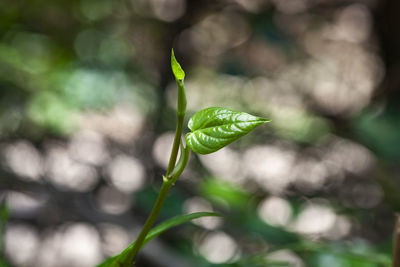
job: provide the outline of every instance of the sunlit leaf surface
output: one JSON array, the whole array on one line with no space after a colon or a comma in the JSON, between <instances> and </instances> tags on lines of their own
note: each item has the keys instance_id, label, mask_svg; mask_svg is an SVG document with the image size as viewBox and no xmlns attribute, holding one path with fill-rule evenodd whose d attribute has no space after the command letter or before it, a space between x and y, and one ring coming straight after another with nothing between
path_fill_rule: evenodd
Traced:
<instances>
[{"instance_id":1,"label":"sunlit leaf surface","mask_svg":"<svg viewBox=\"0 0 400 267\"><path fill-rule=\"evenodd\" d=\"M172 49L171 56L171 67L174 75L176 79L177 80L179 81L184 79L185 75L185 74L179 63L177 61L174 55L174 51Z\"/></svg>"},{"instance_id":2,"label":"sunlit leaf surface","mask_svg":"<svg viewBox=\"0 0 400 267\"><path fill-rule=\"evenodd\" d=\"M226 108L212 107L203 110L195 114L189 121L188 126L192 132L186 135L186 142L190 149L195 152L201 154L208 154L216 151L222 148L248 133L256 127L269 121L269 120L255 116L242 112L234 111Z\"/></svg>"}]
</instances>

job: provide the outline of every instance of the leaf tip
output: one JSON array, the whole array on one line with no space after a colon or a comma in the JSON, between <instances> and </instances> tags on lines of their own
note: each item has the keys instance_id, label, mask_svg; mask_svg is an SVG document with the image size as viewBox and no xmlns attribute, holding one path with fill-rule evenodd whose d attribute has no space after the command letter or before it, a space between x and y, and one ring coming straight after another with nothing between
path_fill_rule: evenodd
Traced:
<instances>
[{"instance_id":1,"label":"leaf tip","mask_svg":"<svg viewBox=\"0 0 400 267\"><path fill-rule=\"evenodd\" d=\"M194 152L200 154L208 154L216 151L228 145L251 131L256 127L270 121L270 120L243 112L234 111L226 108L214 107L210 107L197 112L189 121L188 128L192 131L186 135L186 142L188 147Z\"/></svg>"},{"instance_id":2,"label":"leaf tip","mask_svg":"<svg viewBox=\"0 0 400 267\"><path fill-rule=\"evenodd\" d=\"M185 74L182 68L179 63L176 59L174 54L174 50L172 48L171 50L171 65L172 71L177 81L183 81Z\"/></svg>"}]
</instances>

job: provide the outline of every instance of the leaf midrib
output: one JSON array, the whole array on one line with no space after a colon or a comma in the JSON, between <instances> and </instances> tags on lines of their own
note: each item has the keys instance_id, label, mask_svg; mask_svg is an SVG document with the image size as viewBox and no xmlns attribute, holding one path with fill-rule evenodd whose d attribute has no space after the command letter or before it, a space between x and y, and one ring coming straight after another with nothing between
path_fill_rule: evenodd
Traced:
<instances>
[{"instance_id":1,"label":"leaf midrib","mask_svg":"<svg viewBox=\"0 0 400 267\"><path fill-rule=\"evenodd\" d=\"M269 122L269 120L263 119L259 120L257 120L243 121L230 123L222 124L216 126L212 126L204 128L199 128L191 132L191 133L195 133L193 132L204 130L213 128L218 127L229 125L231 125L239 123L248 123L257 122L264 123Z\"/></svg>"}]
</instances>

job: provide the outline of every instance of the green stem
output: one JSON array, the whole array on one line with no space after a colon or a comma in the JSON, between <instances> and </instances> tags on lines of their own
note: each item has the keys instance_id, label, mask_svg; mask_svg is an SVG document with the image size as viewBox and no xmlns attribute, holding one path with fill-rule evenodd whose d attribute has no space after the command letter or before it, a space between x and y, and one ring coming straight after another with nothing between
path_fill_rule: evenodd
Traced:
<instances>
[{"instance_id":1,"label":"green stem","mask_svg":"<svg viewBox=\"0 0 400 267\"><path fill-rule=\"evenodd\" d=\"M174 139L173 146L171 153L169 162L167 170L166 175L167 176L172 172L175 166L176 161L179 149L181 138L182 133L184 116L178 115L177 120L177 124L176 131Z\"/></svg>"},{"instance_id":2,"label":"green stem","mask_svg":"<svg viewBox=\"0 0 400 267\"><path fill-rule=\"evenodd\" d=\"M161 209L169 191L172 186L172 183L165 181L164 181L161 188L157 199L155 204L140 233L132 249L129 253L125 262L127 265L122 266L125 267L130 267L133 263L134 259L142 246L143 243L147 235L151 229Z\"/></svg>"},{"instance_id":3,"label":"green stem","mask_svg":"<svg viewBox=\"0 0 400 267\"><path fill-rule=\"evenodd\" d=\"M177 80L178 88L177 112L177 124L176 129L173 146L171 153L166 175L168 178L168 176L173 170L175 166L177 156L181 139L181 138L183 127L184 118L186 110L186 98L183 80Z\"/></svg>"},{"instance_id":4,"label":"green stem","mask_svg":"<svg viewBox=\"0 0 400 267\"><path fill-rule=\"evenodd\" d=\"M126 260L123 264L123 267L129 267L134 264L134 260L137 254L141 248L145 239L147 235L151 229L163 205L168 193L174 182L178 177L174 179L164 179L164 180L157 199L150 214L145 223L132 249L129 253ZM177 80L178 87L177 120L177 124L175 136L170 158L167 170L165 177L168 177L174 169L179 149L183 127L184 118L186 109L186 100L185 91L184 87L183 80ZM183 150L181 153L185 153Z\"/></svg>"}]
</instances>

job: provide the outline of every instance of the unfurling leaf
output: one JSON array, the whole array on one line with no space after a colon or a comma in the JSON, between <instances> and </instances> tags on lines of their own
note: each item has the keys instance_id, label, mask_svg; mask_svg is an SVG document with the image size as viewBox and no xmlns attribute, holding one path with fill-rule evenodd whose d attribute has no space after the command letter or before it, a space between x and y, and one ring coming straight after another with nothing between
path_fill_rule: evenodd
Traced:
<instances>
[{"instance_id":1,"label":"unfurling leaf","mask_svg":"<svg viewBox=\"0 0 400 267\"><path fill-rule=\"evenodd\" d=\"M256 127L269 121L269 120L255 116L242 112L234 111L226 108L212 107L203 110L195 114L190 120L188 124L189 129L192 131L186 135L186 145L193 151L200 154L208 154L216 151L222 148L248 133Z\"/></svg>"},{"instance_id":2,"label":"unfurling leaf","mask_svg":"<svg viewBox=\"0 0 400 267\"><path fill-rule=\"evenodd\" d=\"M185 75L185 74L179 63L177 61L174 55L174 51L172 49L171 54L171 67L174 75L177 81L182 81L184 79Z\"/></svg>"}]
</instances>

